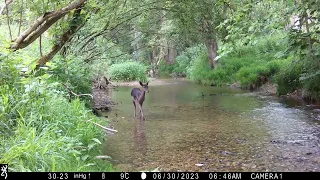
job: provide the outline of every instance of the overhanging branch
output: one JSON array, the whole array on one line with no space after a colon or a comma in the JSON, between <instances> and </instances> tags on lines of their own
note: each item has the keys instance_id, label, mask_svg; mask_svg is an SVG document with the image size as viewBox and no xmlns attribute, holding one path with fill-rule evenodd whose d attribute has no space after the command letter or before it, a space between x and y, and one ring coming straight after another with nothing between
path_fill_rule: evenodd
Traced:
<instances>
[{"instance_id":1,"label":"overhanging branch","mask_svg":"<svg viewBox=\"0 0 320 180\"><path fill-rule=\"evenodd\" d=\"M60 19L70 12L70 11L78 8L84 4L87 0L77 0L69 5L56 11L48 13L40 17L27 29L15 40L13 45L9 48L16 50L27 47L29 45L34 41L49 28Z\"/></svg>"}]
</instances>

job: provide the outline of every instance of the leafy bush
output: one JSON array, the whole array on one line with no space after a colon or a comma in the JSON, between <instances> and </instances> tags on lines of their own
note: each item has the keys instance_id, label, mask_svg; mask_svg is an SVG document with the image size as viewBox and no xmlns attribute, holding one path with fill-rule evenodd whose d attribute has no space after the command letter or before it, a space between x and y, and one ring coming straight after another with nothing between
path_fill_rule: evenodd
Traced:
<instances>
[{"instance_id":1,"label":"leafy bush","mask_svg":"<svg viewBox=\"0 0 320 180\"><path fill-rule=\"evenodd\" d=\"M261 85L262 81L261 83L262 78L269 76L270 72L266 65L253 65L249 67L244 67L239 70L236 74L237 79L240 81L242 87L246 87L251 84L260 85Z\"/></svg>"},{"instance_id":2,"label":"leafy bush","mask_svg":"<svg viewBox=\"0 0 320 180\"><path fill-rule=\"evenodd\" d=\"M276 53L283 51L286 49L286 45L288 40L286 34L282 33L276 33L278 34L274 34L258 37L251 43L247 45L243 46L244 45L238 46L237 45L233 48L233 52L230 55L234 57L248 56L266 56L270 57L268 59L272 58Z\"/></svg>"},{"instance_id":3,"label":"leafy bush","mask_svg":"<svg viewBox=\"0 0 320 180\"><path fill-rule=\"evenodd\" d=\"M143 65L137 62L131 62L126 62L118 64L114 64L109 67L108 72L109 77L113 80L122 81L131 81L136 80L145 81L147 80L146 73L146 67Z\"/></svg>"},{"instance_id":4,"label":"leafy bush","mask_svg":"<svg viewBox=\"0 0 320 180\"><path fill-rule=\"evenodd\" d=\"M202 44L198 44L198 45L187 48L178 56L176 58L175 63L173 66L172 72L173 72L180 75L186 75L188 70L193 63L192 61L194 61L202 54L207 52L206 47Z\"/></svg>"},{"instance_id":5,"label":"leafy bush","mask_svg":"<svg viewBox=\"0 0 320 180\"><path fill-rule=\"evenodd\" d=\"M216 69L212 70L207 74L206 79L207 83L201 83L204 84L219 86L225 85L226 83L231 81L231 78L228 73L224 68L217 67Z\"/></svg>"},{"instance_id":6,"label":"leafy bush","mask_svg":"<svg viewBox=\"0 0 320 180\"><path fill-rule=\"evenodd\" d=\"M91 82L93 75L93 73L89 71L90 66L86 63L83 63L83 61L80 56L79 58L70 55L69 57L63 58L60 56L56 56L53 60L46 64L50 67L50 69L53 75L51 79L50 78L50 82L60 82L64 83L68 82L68 87L74 92L80 94L87 93L91 93Z\"/></svg>"},{"instance_id":7,"label":"leafy bush","mask_svg":"<svg viewBox=\"0 0 320 180\"><path fill-rule=\"evenodd\" d=\"M62 77L67 73L60 67L53 70L52 69L43 71L41 76L35 77L32 73L25 77L20 76L20 70L25 66L29 65L31 60L34 60L34 56L30 55L23 51L10 53L0 49L0 132L0 163L6 163L10 164L9 170L13 172L16 171L47 171L112 171L111 163L97 159L95 156L100 155L101 144L104 136L103 131L87 120L103 124L105 121L96 117L85 106L84 102L77 99L70 102L63 97L67 94L62 86L61 89L56 76L51 76L53 71L60 75L58 80L62 81L67 80ZM73 73L71 69L70 78L74 84L85 74L77 74L77 70L80 70L80 66L75 64Z\"/></svg>"},{"instance_id":8,"label":"leafy bush","mask_svg":"<svg viewBox=\"0 0 320 180\"><path fill-rule=\"evenodd\" d=\"M190 65L190 59L187 55L183 54L181 55L176 58L176 62L175 63L176 65L174 69L173 68L173 72L177 73L178 74L186 74L187 69Z\"/></svg>"},{"instance_id":9,"label":"leafy bush","mask_svg":"<svg viewBox=\"0 0 320 180\"><path fill-rule=\"evenodd\" d=\"M174 70L177 65L176 63L174 64L166 64L166 62L165 61L161 61L158 66L158 75L161 77L167 77L171 75L171 74Z\"/></svg>"},{"instance_id":10,"label":"leafy bush","mask_svg":"<svg viewBox=\"0 0 320 180\"><path fill-rule=\"evenodd\" d=\"M10 164L10 171L99 171L103 170L108 171L112 170L110 164L96 159L95 156L99 154L103 135L101 130L93 124L86 120L90 120L95 122L102 123L103 121L96 117L85 108L84 103L78 99L74 100L70 103L58 92L54 90L57 84L51 84L41 83L37 80L30 80L25 84L27 89L23 88L19 89L14 88L10 88L6 85L0 86L1 97L0 106L4 111L1 111L0 116L1 121L0 128L0 136L2 140L0 143L0 163L6 163Z\"/></svg>"},{"instance_id":11,"label":"leafy bush","mask_svg":"<svg viewBox=\"0 0 320 180\"><path fill-rule=\"evenodd\" d=\"M277 89L279 95L283 95L294 91L295 90L302 88L302 84L300 80L299 81L300 76L303 72L303 65L302 63L292 62L291 64L284 68L282 70L276 77L276 81L278 85L278 91Z\"/></svg>"},{"instance_id":12,"label":"leafy bush","mask_svg":"<svg viewBox=\"0 0 320 180\"><path fill-rule=\"evenodd\" d=\"M187 71L187 78L199 83L207 85L214 85L219 86L239 81L244 88L251 84L261 85L265 79L271 80L274 75L278 73L283 66L287 66L289 61L284 59L283 53L285 49L286 36L283 33L270 36L264 36L259 38L254 42L245 46L234 46L232 53L227 53L220 58L220 62L216 65L215 69L211 70L208 63L207 52L205 46L201 45L186 49L181 55L176 58L176 68L172 71L181 72Z\"/></svg>"},{"instance_id":13,"label":"leafy bush","mask_svg":"<svg viewBox=\"0 0 320 180\"><path fill-rule=\"evenodd\" d=\"M203 81L201 80L206 80L205 78L209 72L210 70L210 68L207 59L207 54L204 52L198 56L190 62L190 66L187 70L187 78L197 82L200 83Z\"/></svg>"},{"instance_id":14,"label":"leafy bush","mask_svg":"<svg viewBox=\"0 0 320 180\"><path fill-rule=\"evenodd\" d=\"M291 61L288 59L282 59L280 60L275 60L262 64L252 64L249 66L245 66L238 71L235 75L236 77L240 82L242 87L247 87L251 84L258 86L262 85L266 79L268 79L281 71L279 70L287 66L287 64Z\"/></svg>"}]
</instances>

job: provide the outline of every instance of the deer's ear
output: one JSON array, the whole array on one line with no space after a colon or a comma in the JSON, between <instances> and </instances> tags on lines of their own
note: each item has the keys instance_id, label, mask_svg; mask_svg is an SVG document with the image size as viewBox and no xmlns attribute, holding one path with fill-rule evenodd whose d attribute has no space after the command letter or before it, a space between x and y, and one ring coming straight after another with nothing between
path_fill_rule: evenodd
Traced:
<instances>
[{"instance_id":1,"label":"deer's ear","mask_svg":"<svg viewBox=\"0 0 320 180\"><path fill-rule=\"evenodd\" d=\"M142 87L143 85L141 81L140 80L139 83Z\"/></svg>"}]
</instances>

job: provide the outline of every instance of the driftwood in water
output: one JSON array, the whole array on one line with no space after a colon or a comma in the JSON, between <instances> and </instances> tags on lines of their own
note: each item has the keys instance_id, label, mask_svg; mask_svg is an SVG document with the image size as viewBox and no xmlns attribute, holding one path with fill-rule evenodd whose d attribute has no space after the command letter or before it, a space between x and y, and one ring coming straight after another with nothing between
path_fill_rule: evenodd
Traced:
<instances>
[{"instance_id":1,"label":"driftwood in water","mask_svg":"<svg viewBox=\"0 0 320 180\"><path fill-rule=\"evenodd\" d=\"M90 122L96 125L97 126L98 126L105 130L113 132L118 132L118 131L114 129L108 128L97 123L93 122L90 120L87 121Z\"/></svg>"},{"instance_id":2,"label":"driftwood in water","mask_svg":"<svg viewBox=\"0 0 320 180\"><path fill-rule=\"evenodd\" d=\"M93 87L92 91L93 95L93 108L96 112L99 111L108 111L112 108L111 107L115 105L115 103L111 101L111 99L109 95L110 94L109 90L115 86L105 76L100 76L93 79L93 81L92 87Z\"/></svg>"},{"instance_id":3,"label":"driftwood in water","mask_svg":"<svg viewBox=\"0 0 320 180\"><path fill-rule=\"evenodd\" d=\"M106 89L115 87L118 86L114 84L104 76L100 76L93 79L93 88L96 89Z\"/></svg>"}]
</instances>

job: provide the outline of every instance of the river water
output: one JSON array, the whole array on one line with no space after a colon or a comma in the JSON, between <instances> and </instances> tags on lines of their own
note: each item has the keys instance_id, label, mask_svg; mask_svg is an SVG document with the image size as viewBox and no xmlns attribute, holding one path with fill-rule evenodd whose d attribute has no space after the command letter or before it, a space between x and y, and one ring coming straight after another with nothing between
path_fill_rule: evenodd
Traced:
<instances>
[{"instance_id":1,"label":"river water","mask_svg":"<svg viewBox=\"0 0 320 180\"><path fill-rule=\"evenodd\" d=\"M149 83L149 93L147 93L143 108L146 120L142 121L133 117L133 105L130 95L131 87L118 87L110 93L112 100L119 104L106 114L112 120L111 124L119 133L107 136L103 151L107 155L111 157L111 161L115 167L122 171L143 171L156 169L162 171L303 171L320 171L320 107L314 106L302 105L297 102L270 96L263 96L237 89L204 86L184 80L161 80L162 83L156 84ZM137 82L135 87L139 86Z\"/></svg>"}]
</instances>

